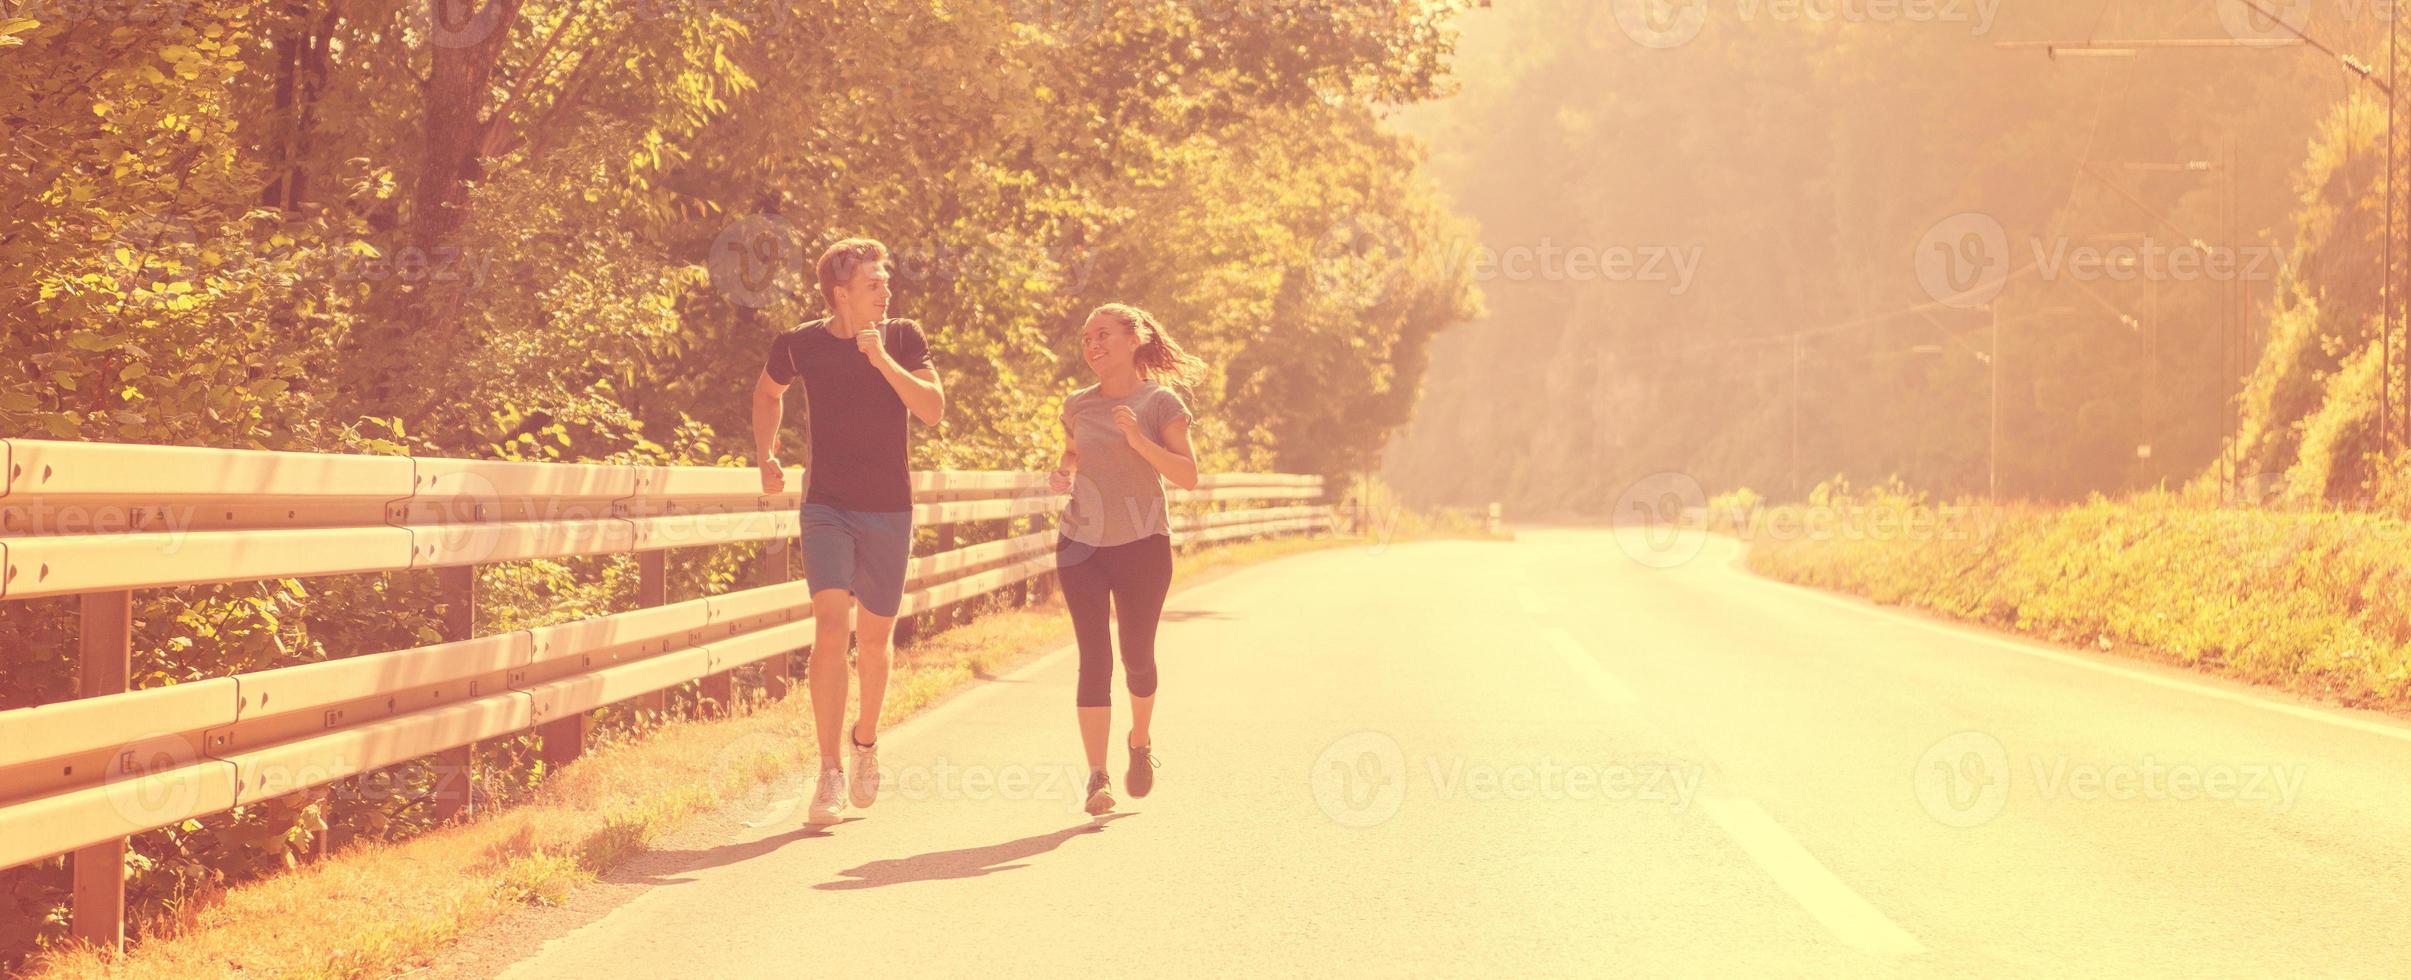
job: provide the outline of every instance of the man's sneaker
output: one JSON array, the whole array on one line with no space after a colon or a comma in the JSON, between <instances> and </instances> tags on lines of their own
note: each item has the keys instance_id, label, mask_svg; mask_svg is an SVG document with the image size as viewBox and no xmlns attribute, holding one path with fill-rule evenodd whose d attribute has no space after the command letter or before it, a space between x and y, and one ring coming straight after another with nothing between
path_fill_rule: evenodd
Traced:
<instances>
[{"instance_id":1,"label":"man's sneaker","mask_svg":"<svg viewBox=\"0 0 2411 980\"><path fill-rule=\"evenodd\" d=\"M832 767L822 771L814 797L808 811L808 823L813 826L823 826L836 823L845 804L846 790L846 778L842 769Z\"/></svg>"},{"instance_id":2,"label":"man's sneaker","mask_svg":"<svg viewBox=\"0 0 2411 980\"><path fill-rule=\"evenodd\" d=\"M1100 815L1111 811L1116 803L1110 789L1109 777L1103 771L1094 771L1090 777L1087 790L1088 796L1085 809L1091 815Z\"/></svg>"},{"instance_id":3,"label":"man's sneaker","mask_svg":"<svg viewBox=\"0 0 2411 980\"><path fill-rule=\"evenodd\" d=\"M852 763L854 779L851 785L851 802L856 808L868 808L876 802L881 782L875 743L867 746L854 741ZM853 738L849 732L849 742Z\"/></svg>"},{"instance_id":4,"label":"man's sneaker","mask_svg":"<svg viewBox=\"0 0 2411 980\"><path fill-rule=\"evenodd\" d=\"M1135 746L1129 748L1130 756L1129 765L1126 775L1126 785L1132 798L1144 798L1151 792L1154 776L1153 770L1160 766L1160 762L1153 757L1149 746Z\"/></svg>"}]
</instances>

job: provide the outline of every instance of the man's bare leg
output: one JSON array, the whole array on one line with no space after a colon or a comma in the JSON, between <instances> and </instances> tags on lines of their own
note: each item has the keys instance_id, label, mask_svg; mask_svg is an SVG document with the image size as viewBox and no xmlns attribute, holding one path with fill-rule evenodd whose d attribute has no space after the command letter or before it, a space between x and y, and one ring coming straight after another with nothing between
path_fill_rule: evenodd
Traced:
<instances>
[{"instance_id":1,"label":"man's bare leg","mask_svg":"<svg viewBox=\"0 0 2411 980\"><path fill-rule=\"evenodd\" d=\"M862 745L875 745L890 668L894 617L881 616L856 606L857 669L860 679L860 697L859 714L852 733L853 742Z\"/></svg>"},{"instance_id":2,"label":"man's bare leg","mask_svg":"<svg viewBox=\"0 0 2411 980\"><path fill-rule=\"evenodd\" d=\"M843 730L848 680L847 656L855 601L851 591L843 589L826 589L813 594L816 639L809 658L809 681L822 771L842 768L841 734ZM883 654L880 683L883 689L885 671Z\"/></svg>"}]
</instances>

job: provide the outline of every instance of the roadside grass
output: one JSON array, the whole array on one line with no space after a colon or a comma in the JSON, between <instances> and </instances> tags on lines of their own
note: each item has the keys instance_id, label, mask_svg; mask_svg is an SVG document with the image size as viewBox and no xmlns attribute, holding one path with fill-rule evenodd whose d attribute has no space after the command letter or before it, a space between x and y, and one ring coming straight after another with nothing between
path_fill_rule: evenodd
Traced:
<instances>
[{"instance_id":1,"label":"roadside grass","mask_svg":"<svg viewBox=\"0 0 2411 980\"><path fill-rule=\"evenodd\" d=\"M1845 489L1804 505L1722 512L1718 519L1750 542L1747 567L1774 579L1849 593L2055 640L2159 660L2347 705L2411 715L2411 523L2379 514L2325 510L2237 509L2159 493L2059 507L1965 503L1939 506L1894 487L1849 494Z\"/></svg>"},{"instance_id":2,"label":"roadside grass","mask_svg":"<svg viewBox=\"0 0 2411 980\"><path fill-rule=\"evenodd\" d=\"M785 700L742 699L728 718L674 718L628 730L601 732L583 757L546 780L526 802L406 841L358 843L316 863L225 891L140 939L121 957L77 945L45 951L25 966L29 977L183 978L231 974L302 977L383 977L424 963L452 942L523 904L557 904L677 825L714 809L735 804L788 771L808 771L813 715L801 680ZM1028 607L1001 609L954 628L921 638L895 656L882 723L899 723L981 678L996 676L1070 641L1069 622L1057 597ZM1175 588L1192 587L1235 569L1289 555L1366 543L1364 539L1344 536L1250 541L1177 556Z\"/></svg>"}]
</instances>

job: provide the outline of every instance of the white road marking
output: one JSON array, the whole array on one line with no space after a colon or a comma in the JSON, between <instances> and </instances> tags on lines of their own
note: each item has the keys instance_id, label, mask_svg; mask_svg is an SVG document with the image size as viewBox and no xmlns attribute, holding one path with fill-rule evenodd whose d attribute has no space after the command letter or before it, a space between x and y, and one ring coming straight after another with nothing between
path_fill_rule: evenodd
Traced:
<instances>
[{"instance_id":1,"label":"white road marking","mask_svg":"<svg viewBox=\"0 0 2411 980\"><path fill-rule=\"evenodd\" d=\"M1699 801L1708 814L1797 903L1844 943L1864 952L1884 956L1907 956L1925 951L1914 937L1851 889L1805 849L1758 805L1748 799L1707 797Z\"/></svg>"},{"instance_id":2,"label":"white road marking","mask_svg":"<svg viewBox=\"0 0 2411 980\"><path fill-rule=\"evenodd\" d=\"M1582 643L1564 628L1550 627L1545 632L1547 641L1560 658L1598 694L1612 704L1630 704L1637 701L1637 696L1629 687L1605 669Z\"/></svg>"}]
</instances>

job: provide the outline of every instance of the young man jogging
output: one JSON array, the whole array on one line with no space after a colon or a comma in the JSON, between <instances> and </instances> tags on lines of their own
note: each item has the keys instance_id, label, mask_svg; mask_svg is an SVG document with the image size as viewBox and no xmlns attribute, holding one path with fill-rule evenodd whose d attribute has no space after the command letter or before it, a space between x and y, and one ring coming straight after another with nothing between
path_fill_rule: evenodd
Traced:
<instances>
[{"instance_id":1,"label":"young man jogging","mask_svg":"<svg viewBox=\"0 0 2411 980\"><path fill-rule=\"evenodd\" d=\"M801 546L817 626L808 671L822 769L808 815L813 826L835 823L850 794L839 744L846 702L849 622L859 647L860 715L850 734L854 778L849 799L856 808L873 805L878 792L877 727L888 674L892 626L902 598L912 530L906 414L934 427L943 419L945 398L920 326L910 319L886 319L891 295L888 251L873 239L848 239L831 246L817 264L817 283L832 315L778 335L772 344L754 395L753 430L765 494L784 493L784 472L776 454L786 388L800 378L805 390L810 442L806 497L801 509Z\"/></svg>"}]
</instances>

